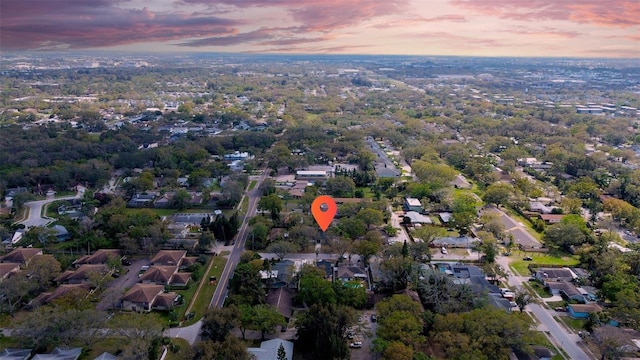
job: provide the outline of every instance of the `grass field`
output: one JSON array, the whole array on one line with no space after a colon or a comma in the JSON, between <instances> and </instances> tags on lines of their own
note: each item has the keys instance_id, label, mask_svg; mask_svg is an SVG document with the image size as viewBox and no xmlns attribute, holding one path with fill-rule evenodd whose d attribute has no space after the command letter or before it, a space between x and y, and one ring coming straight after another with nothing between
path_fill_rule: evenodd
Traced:
<instances>
[{"instance_id":1,"label":"grass field","mask_svg":"<svg viewBox=\"0 0 640 360\"><path fill-rule=\"evenodd\" d=\"M257 182L258 181L254 180L250 182L248 189L250 191L254 189L257 184Z\"/></svg>"},{"instance_id":2,"label":"grass field","mask_svg":"<svg viewBox=\"0 0 640 360\"><path fill-rule=\"evenodd\" d=\"M568 256L558 257L546 254L537 254L532 256L533 261L518 260L511 263L510 266L512 269L522 276L529 276L530 273L527 267L532 264L542 267L546 265L552 265L573 266L577 265L579 261L577 257L572 257Z\"/></svg>"},{"instance_id":3,"label":"grass field","mask_svg":"<svg viewBox=\"0 0 640 360\"><path fill-rule=\"evenodd\" d=\"M586 320L584 319L574 319L570 317L566 316L556 316L553 318L555 318L557 322L563 323L569 328L573 330L574 332L583 331Z\"/></svg>"},{"instance_id":4,"label":"grass field","mask_svg":"<svg viewBox=\"0 0 640 360\"><path fill-rule=\"evenodd\" d=\"M194 317L189 320L182 323L182 326L188 326L198 321L203 316L207 309L212 298L217 285L210 285L209 280L210 276L214 276L218 279L220 279L223 270L226 264L227 260L224 256L214 256L212 258L213 264L209 273L204 275L202 281L205 282L200 291L195 301L191 311L195 313ZM194 286L194 293L196 286Z\"/></svg>"},{"instance_id":5,"label":"grass field","mask_svg":"<svg viewBox=\"0 0 640 360\"><path fill-rule=\"evenodd\" d=\"M185 340L180 338L172 338L170 343L167 347L169 351L167 353L166 360L179 360L189 358L190 354L191 355L189 343Z\"/></svg>"}]
</instances>

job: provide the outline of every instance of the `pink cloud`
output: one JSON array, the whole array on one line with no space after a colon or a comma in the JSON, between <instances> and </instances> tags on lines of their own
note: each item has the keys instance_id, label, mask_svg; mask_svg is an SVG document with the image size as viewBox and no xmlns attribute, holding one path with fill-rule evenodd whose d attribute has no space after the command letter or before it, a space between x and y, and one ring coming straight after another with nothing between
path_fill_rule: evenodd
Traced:
<instances>
[{"instance_id":1,"label":"pink cloud","mask_svg":"<svg viewBox=\"0 0 640 360\"><path fill-rule=\"evenodd\" d=\"M532 21L539 20L566 20L579 23L589 23L601 26L628 27L640 25L640 2L636 0L572 0L462 0L450 0L450 3L464 9L486 15L490 15L508 19Z\"/></svg>"},{"instance_id":2,"label":"pink cloud","mask_svg":"<svg viewBox=\"0 0 640 360\"><path fill-rule=\"evenodd\" d=\"M408 27L421 25L427 23L436 22L459 23L467 22L468 20L465 16L452 14L450 15L444 15L428 18L421 17L417 16L406 18L400 19L396 19L371 26L373 28L380 29L384 29L400 27Z\"/></svg>"},{"instance_id":3,"label":"pink cloud","mask_svg":"<svg viewBox=\"0 0 640 360\"><path fill-rule=\"evenodd\" d=\"M204 17L180 13L166 13L154 12L146 8L140 9L125 9L116 6L122 1L93 0L89 1L63 0L47 1L21 0L0 2L0 43L4 49L34 49L50 47L73 48L102 47L142 42L165 41L196 37L233 34L239 31L235 28L242 23L213 16Z\"/></svg>"},{"instance_id":4,"label":"pink cloud","mask_svg":"<svg viewBox=\"0 0 640 360\"><path fill-rule=\"evenodd\" d=\"M521 35L527 35L549 37L572 38L578 37L581 33L574 31L567 31L554 28L550 27L542 27L533 29L520 26L518 27L510 28L505 30L506 33Z\"/></svg>"},{"instance_id":5,"label":"pink cloud","mask_svg":"<svg viewBox=\"0 0 640 360\"><path fill-rule=\"evenodd\" d=\"M179 3L200 4L216 8L225 5L240 8L258 8L269 7L282 8L283 13L289 14L293 20L307 31L313 31L326 32L349 27L360 24L373 18L386 16L394 14L399 14L408 9L409 0L382 1L374 0L301 0L221 0L214 2L207 0L180 0Z\"/></svg>"}]
</instances>

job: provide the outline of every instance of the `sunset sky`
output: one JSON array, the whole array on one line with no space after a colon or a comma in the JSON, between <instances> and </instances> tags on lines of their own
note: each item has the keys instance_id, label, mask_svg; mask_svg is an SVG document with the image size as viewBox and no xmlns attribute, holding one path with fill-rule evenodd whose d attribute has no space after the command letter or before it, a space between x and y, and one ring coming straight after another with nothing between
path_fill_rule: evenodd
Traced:
<instances>
[{"instance_id":1,"label":"sunset sky","mask_svg":"<svg viewBox=\"0 0 640 360\"><path fill-rule=\"evenodd\" d=\"M84 50L169 51L348 54L527 56L615 57L640 58L640 0L0 0L0 50Z\"/></svg>"}]
</instances>

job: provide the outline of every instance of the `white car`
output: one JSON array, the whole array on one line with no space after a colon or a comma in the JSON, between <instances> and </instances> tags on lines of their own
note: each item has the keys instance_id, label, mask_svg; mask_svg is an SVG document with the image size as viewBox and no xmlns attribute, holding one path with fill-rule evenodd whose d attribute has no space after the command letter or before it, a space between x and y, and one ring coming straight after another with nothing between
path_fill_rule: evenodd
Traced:
<instances>
[{"instance_id":1,"label":"white car","mask_svg":"<svg viewBox=\"0 0 640 360\"><path fill-rule=\"evenodd\" d=\"M448 253L445 247L442 247L441 249L441 253L444 254L448 254Z\"/></svg>"},{"instance_id":2,"label":"white car","mask_svg":"<svg viewBox=\"0 0 640 360\"><path fill-rule=\"evenodd\" d=\"M352 348L362 348L362 342L358 341L356 342L354 342L350 343L349 347Z\"/></svg>"}]
</instances>

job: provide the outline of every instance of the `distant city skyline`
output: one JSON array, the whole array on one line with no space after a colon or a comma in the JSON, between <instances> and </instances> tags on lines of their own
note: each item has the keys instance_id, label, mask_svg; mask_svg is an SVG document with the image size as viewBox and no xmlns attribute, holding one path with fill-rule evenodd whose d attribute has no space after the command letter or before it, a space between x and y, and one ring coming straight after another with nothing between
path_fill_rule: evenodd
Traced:
<instances>
[{"instance_id":1,"label":"distant city skyline","mask_svg":"<svg viewBox=\"0 0 640 360\"><path fill-rule=\"evenodd\" d=\"M523 56L640 58L640 1L636 0L301 0L1 0L0 5L0 51L41 50L80 50L212 52L339 54L454 55L465 56Z\"/></svg>"}]
</instances>

